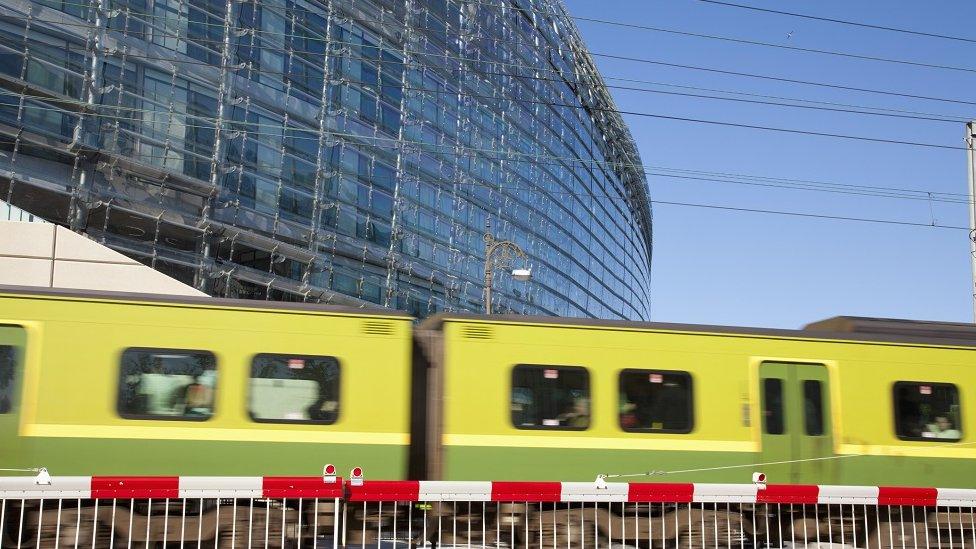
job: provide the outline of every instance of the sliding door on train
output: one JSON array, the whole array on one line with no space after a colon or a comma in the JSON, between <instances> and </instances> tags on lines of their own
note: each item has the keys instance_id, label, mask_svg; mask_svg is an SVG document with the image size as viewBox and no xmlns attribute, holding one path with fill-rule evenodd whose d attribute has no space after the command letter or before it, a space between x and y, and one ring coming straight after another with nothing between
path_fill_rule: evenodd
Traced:
<instances>
[{"instance_id":1,"label":"sliding door on train","mask_svg":"<svg viewBox=\"0 0 976 549\"><path fill-rule=\"evenodd\" d=\"M829 459L833 451L830 412L829 377L827 368L821 364L778 362L763 362L759 369L761 404L761 462L770 483L829 483L835 476L835 460Z\"/></svg>"}]
</instances>

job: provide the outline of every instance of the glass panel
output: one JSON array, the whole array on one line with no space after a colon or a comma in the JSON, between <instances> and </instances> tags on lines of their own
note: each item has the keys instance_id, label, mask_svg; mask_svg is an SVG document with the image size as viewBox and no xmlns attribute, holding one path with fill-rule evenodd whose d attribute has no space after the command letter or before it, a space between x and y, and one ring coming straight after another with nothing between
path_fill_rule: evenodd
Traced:
<instances>
[{"instance_id":1,"label":"glass panel","mask_svg":"<svg viewBox=\"0 0 976 549\"><path fill-rule=\"evenodd\" d=\"M212 416L216 378L216 361L213 353L202 351L151 349L128 349L122 354L118 401L118 413L126 419L160 419L205 420Z\"/></svg>"},{"instance_id":2,"label":"glass panel","mask_svg":"<svg viewBox=\"0 0 976 549\"><path fill-rule=\"evenodd\" d=\"M15 360L16 350L13 346L0 345L0 414L6 414L12 411L13 407L14 391Z\"/></svg>"},{"instance_id":3,"label":"glass panel","mask_svg":"<svg viewBox=\"0 0 976 549\"><path fill-rule=\"evenodd\" d=\"M692 431L693 416L691 375L686 372L672 372L634 369L621 372L619 379L619 420L621 428L626 431L676 432L685 433Z\"/></svg>"},{"instance_id":4,"label":"glass panel","mask_svg":"<svg viewBox=\"0 0 976 549\"><path fill-rule=\"evenodd\" d=\"M339 412L339 363L334 356L299 356L262 354L253 358L251 371L249 412L252 419L259 422L332 424L337 420Z\"/></svg>"},{"instance_id":5,"label":"glass panel","mask_svg":"<svg viewBox=\"0 0 976 549\"><path fill-rule=\"evenodd\" d=\"M822 382L814 380L804 380L803 385L805 428L806 435L811 436L820 436L824 434L823 399L822 396Z\"/></svg>"},{"instance_id":6,"label":"glass panel","mask_svg":"<svg viewBox=\"0 0 976 549\"><path fill-rule=\"evenodd\" d=\"M518 365L512 370L511 415L513 425L520 429L545 429L582 430L588 428L590 421L589 373L585 368L577 367L534 365Z\"/></svg>"},{"instance_id":7,"label":"glass panel","mask_svg":"<svg viewBox=\"0 0 976 549\"><path fill-rule=\"evenodd\" d=\"M895 419L896 431L899 438L913 440L940 440L957 441L962 438L961 412L957 387L953 384L917 382L897 382L894 387Z\"/></svg>"},{"instance_id":8,"label":"glass panel","mask_svg":"<svg viewBox=\"0 0 976 549\"><path fill-rule=\"evenodd\" d=\"M773 378L768 378L763 381L763 419L764 431L769 434L785 434L785 428L783 410L783 383L781 379Z\"/></svg>"}]
</instances>

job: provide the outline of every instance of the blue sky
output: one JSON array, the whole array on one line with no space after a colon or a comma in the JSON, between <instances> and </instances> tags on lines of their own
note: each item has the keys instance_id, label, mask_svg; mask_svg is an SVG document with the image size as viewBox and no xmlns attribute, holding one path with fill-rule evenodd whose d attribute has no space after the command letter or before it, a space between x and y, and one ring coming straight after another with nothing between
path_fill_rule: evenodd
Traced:
<instances>
[{"instance_id":1,"label":"blue sky","mask_svg":"<svg viewBox=\"0 0 976 549\"><path fill-rule=\"evenodd\" d=\"M652 319L660 321L795 328L836 314L972 322L970 257L968 231L781 216L656 204L654 208ZM966 152L780 133L625 115L645 165L948 193L967 193ZM976 102L976 72L942 70L781 50L576 21L591 51L674 63ZM782 44L976 69L976 43L957 42L755 12L689 0L565 0L573 16L597 18ZM808 191L650 176L649 183L652 200L892 220L968 227L967 204ZM612 89L620 110L889 139L964 146L964 125L700 99ZM976 119L976 106L878 95L738 77L595 57L603 76L947 115ZM962 1L890 2L732 0L742 4L971 38L976 4ZM607 80L614 84L670 90L664 87Z\"/></svg>"}]
</instances>

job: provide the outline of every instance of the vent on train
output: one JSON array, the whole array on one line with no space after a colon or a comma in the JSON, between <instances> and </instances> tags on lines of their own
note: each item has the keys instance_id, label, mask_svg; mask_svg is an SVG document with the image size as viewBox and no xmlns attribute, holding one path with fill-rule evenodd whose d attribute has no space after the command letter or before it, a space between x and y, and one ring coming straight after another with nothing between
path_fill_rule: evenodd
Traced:
<instances>
[{"instance_id":1,"label":"vent on train","mask_svg":"<svg viewBox=\"0 0 976 549\"><path fill-rule=\"evenodd\" d=\"M393 323L381 321L365 321L363 324L363 333L370 335L377 335L386 336L393 335L394 331L394 327Z\"/></svg>"},{"instance_id":2,"label":"vent on train","mask_svg":"<svg viewBox=\"0 0 976 549\"><path fill-rule=\"evenodd\" d=\"M462 327L462 336L469 339L492 339L493 335L493 331L488 326L478 325L466 325Z\"/></svg>"}]
</instances>

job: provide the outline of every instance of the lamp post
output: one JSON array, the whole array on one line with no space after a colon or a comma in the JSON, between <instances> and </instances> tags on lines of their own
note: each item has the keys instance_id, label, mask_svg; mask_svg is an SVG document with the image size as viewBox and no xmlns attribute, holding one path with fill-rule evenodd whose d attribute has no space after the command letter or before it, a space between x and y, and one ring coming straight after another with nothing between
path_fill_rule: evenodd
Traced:
<instances>
[{"instance_id":1,"label":"lamp post","mask_svg":"<svg viewBox=\"0 0 976 549\"><path fill-rule=\"evenodd\" d=\"M525 261L528 257L519 246L513 242L505 240L497 240L489 231L484 234L485 248L485 266L484 270L485 284L485 306L487 315L492 313L492 286L494 271L497 268L511 269L511 274L515 280L526 281L531 280L531 269L520 268L512 269L516 257Z\"/></svg>"}]
</instances>

